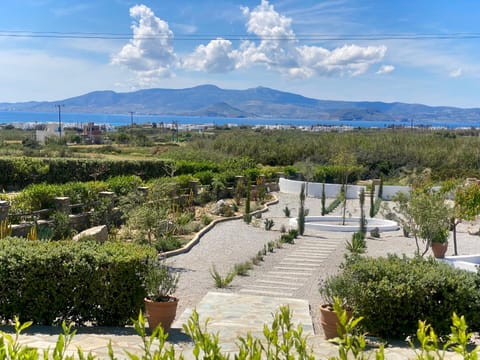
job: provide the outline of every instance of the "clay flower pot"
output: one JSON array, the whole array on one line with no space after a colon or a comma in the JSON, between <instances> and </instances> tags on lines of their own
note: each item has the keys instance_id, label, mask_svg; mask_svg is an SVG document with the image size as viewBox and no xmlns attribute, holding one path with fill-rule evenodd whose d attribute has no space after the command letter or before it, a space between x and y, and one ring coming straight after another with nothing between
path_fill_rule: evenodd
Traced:
<instances>
[{"instance_id":1,"label":"clay flower pot","mask_svg":"<svg viewBox=\"0 0 480 360\"><path fill-rule=\"evenodd\" d=\"M331 339L341 335L338 331L339 320L337 314L335 313L331 304L321 304L320 307L320 323L322 327L326 340ZM347 315L349 319L352 317L352 311L347 308Z\"/></svg>"},{"instance_id":2,"label":"clay flower pot","mask_svg":"<svg viewBox=\"0 0 480 360\"><path fill-rule=\"evenodd\" d=\"M150 331L152 331L159 325L161 325L165 332L169 331L172 323L175 318L178 302L178 298L174 297L170 297L168 301L157 302L146 298L144 300L145 307L146 313L146 317L148 321Z\"/></svg>"},{"instance_id":3,"label":"clay flower pot","mask_svg":"<svg viewBox=\"0 0 480 360\"><path fill-rule=\"evenodd\" d=\"M435 258L444 258L446 252L448 248L448 242L441 243L437 242L432 242L431 247L433 253Z\"/></svg>"}]
</instances>

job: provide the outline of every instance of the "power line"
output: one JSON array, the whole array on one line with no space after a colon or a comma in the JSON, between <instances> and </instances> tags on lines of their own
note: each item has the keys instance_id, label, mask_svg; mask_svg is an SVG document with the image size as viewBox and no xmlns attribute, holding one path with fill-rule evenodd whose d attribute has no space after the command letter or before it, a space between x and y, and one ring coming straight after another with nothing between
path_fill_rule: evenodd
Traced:
<instances>
[{"instance_id":1,"label":"power line","mask_svg":"<svg viewBox=\"0 0 480 360\"><path fill-rule=\"evenodd\" d=\"M172 39L182 41L207 41L213 38L221 38L229 40L256 40L260 39L265 40L290 41L302 40L319 41L331 41L364 40L374 41L385 40L421 40L480 39L480 33L464 33L459 32L455 33L395 33L373 34L339 34L301 33L294 36L260 36L248 34L181 34L174 36L166 34L135 36L135 39L144 40ZM28 31L6 30L0 30L0 37L23 38L41 38L64 39L93 39L116 40L129 40L133 38L133 34L121 33L72 32L48 32Z\"/></svg>"}]
</instances>

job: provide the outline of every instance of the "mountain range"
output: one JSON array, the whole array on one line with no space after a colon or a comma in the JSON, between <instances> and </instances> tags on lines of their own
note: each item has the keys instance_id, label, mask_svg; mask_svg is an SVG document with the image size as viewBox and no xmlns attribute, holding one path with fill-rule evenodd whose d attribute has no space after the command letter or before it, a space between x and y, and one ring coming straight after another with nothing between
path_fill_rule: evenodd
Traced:
<instances>
[{"instance_id":1,"label":"mountain range","mask_svg":"<svg viewBox=\"0 0 480 360\"><path fill-rule=\"evenodd\" d=\"M135 112L137 114L218 117L239 118L243 117L264 118L313 119L348 120L411 121L417 120L444 121L473 121L480 120L480 108L461 108L442 106L430 106L418 104L353 101L320 100L264 87L259 87L243 90L226 90L213 85L203 85L195 87L182 89L147 89L123 93L111 91L96 91L79 96L52 102L42 102L36 101L17 103L0 103L0 111L53 112L55 104L65 105L65 111L76 113L106 113L110 114Z\"/></svg>"}]
</instances>

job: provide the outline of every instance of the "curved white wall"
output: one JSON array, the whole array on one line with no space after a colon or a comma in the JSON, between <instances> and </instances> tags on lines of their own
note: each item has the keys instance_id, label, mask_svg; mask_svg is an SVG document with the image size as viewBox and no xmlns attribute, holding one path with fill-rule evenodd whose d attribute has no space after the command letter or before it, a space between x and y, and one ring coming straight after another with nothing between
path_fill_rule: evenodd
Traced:
<instances>
[{"instance_id":1,"label":"curved white wall","mask_svg":"<svg viewBox=\"0 0 480 360\"><path fill-rule=\"evenodd\" d=\"M306 184L306 195L312 197L321 198L322 192L322 183L304 182L305 181L290 180L283 178L279 178L279 186L280 192L298 194L300 193L302 184ZM382 198L385 200L390 200L396 194L400 192L407 194L411 191L409 186L398 186L384 185ZM326 198L335 198L340 192L341 188L341 184L327 184L326 182L325 187ZM347 185L347 199L358 199L360 190L364 189L366 193L366 186L352 185ZM376 194L378 194L378 186L376 186Z\"/></svg>"}]
</instances>

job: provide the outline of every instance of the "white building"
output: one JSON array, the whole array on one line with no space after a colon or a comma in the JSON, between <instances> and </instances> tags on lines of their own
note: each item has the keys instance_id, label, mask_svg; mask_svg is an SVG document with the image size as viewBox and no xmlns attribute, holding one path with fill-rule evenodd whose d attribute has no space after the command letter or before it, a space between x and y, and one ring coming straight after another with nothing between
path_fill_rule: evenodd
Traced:
<instances>
[{"instance_id":1,"label":"white building","mask_svg":"<svg viewBox=\"0 0 480 360\"><path fill-rule=\"evenodd\" d=\"M58 123L47 123L46 125L46 129L44 130L36 130L35 135L36 133L36 140L41 144L45 144L46 138L51 137L57 137L57 139L60 135L60 129L58 125ZM63 131L63 126L62 128L62 133Z\"/></svg>"}]
</instances>

